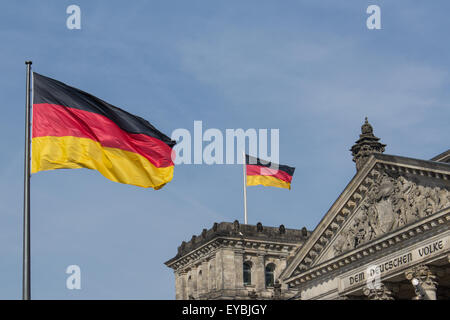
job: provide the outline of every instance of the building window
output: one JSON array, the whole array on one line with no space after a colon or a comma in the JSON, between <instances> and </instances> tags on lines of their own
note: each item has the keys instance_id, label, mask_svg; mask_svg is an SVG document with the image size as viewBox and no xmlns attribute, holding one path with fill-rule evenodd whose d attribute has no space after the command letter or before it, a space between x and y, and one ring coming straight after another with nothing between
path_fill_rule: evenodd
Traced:
<instances>
[{"instance_id":1,"label":"building window","mask_svg":"<svg viewBox=\"0 0 450 320\"><path fill-rule=\"evenodd\" d=\"M192 276L190 275L188 276L187 287L187 299L189 299L190 300L193 293L193 289Z\"/></svg>"},{"instance_id":2,"label":"building window","mask_svg":"<svg viewBox=\"0 0 450 320\"><path fill-rule=\"evenodd\" d=\"M265 267L265 283L266 287L273 287L274 283L274 274L275 266L272 262Z\"/></svg>"},{"instance_id":3,"label":"building window","mask_svg":"<svg viewBox=\"0 0 450 320\"><path fill-rule=\"evenodd\" d=\"M247 261L243 263L243 279L244 285L251 285L251 270L252 266L251 262Z\"/></svg>"},{"instance_id":4,"label":"building window","mask_svg":"<svg viewBox=\"0 0 450 320\"><path fill-rule=\"evenodd\" d=\"M211 263L209 267L209 274L208 279L209 285L209 289L215 289L215 274L214 269L215 271L213 264Z\"/></svg>"},{"instance_id":5,"label":"building window","mask_svg":"<svg viewBox=\"0 0 450 320\"><path fill-rule=\"evenodd\" d=\"M197 281L197 288L199 294L203 293L204 287L203 274L201 269L199 272L198 270Z\"/></svg>"}]
</instances>

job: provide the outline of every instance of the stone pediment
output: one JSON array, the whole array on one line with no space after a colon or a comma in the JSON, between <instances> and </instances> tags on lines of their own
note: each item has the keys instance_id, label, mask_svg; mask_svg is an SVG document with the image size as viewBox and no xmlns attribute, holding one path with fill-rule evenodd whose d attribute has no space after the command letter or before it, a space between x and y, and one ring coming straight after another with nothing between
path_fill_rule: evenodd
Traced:
<instances>
[{"instance_id":1,"label":"stone pediment","mask_svg":"<svg viewBox=\"0 0 450 320\"><path fill-rule=\"evenodd\" d=\"M353 178L316 228L308 240L299 250L290 264L282 274L282 278L287 279L303 273L315 266L363 246L383 236L424 219L445 208L450 207L450 165L446 164L381 154L374 154Z\"/></svg>"}]
</instances>

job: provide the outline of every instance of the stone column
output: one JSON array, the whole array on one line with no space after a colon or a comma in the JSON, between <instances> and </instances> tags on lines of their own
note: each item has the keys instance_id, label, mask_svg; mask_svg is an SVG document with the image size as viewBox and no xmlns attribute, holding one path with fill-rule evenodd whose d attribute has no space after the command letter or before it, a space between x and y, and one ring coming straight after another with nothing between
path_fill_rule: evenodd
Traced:
<instances>
[{"instance_id":1,"label":"stone column","mask_svg":"<svg viewBox=\"0 0 450 320\"><path fill-rule=\"evenodd\" d=\"M436 300L437 298L436 292L438 283L436 274L431 270L429 266L425 265L420 265L411 268L405 272L406 279L410 281L414 279L418 279L418 289L415 288L417 296L415 299ZM422 288L422 290L419 289Z\"/></svg>"},{"instance_id":2,"label":"stone column","mask_svg":"<svg viewBox=\"0 0 450 320\"><path fill-rule=\"evenodd\" d=\"M279 276L286 267L287 265L287 260L284 256L283 258L281 258L279 262L276 264L276 268L274 278L275 282L277 280L279 280Z\"/></svg>"},{"instance_id":3,"label":"stone column","mask_svg":"<svg viewBox=\"0 0 450 320\"><path fill-rule=\"evenodd\" d=\"M243 289L243 251L241 250L236 250L234 253L235 273L235 277L236 289Z\"/></svg>"},{"instance_id":4,"label":"stone column","mask_svg":"<svg viewBox=\"0 0 450 320\"><path fill-rule=\"evenodd\" d=\"M221 290L224 288L223 261L222 263L223 257L223 249L221 249L217 251L215 257L216 265L215 263L216 284L216 288L217 290Z\"/></svg>"},{"instance_id":5,"label":"stone column","mask_svg":"<svg viewBox=\"0 0 450 320\"><path fill-rule=\"evenodd\" d=\"M202 294L206 294L208 291L208 282L209 276L208 263L206 260L202 262L202 278L201 289L200 293Z\"/></svg>"},{"instance_id":6,"label":"stone column","mask_svg":"<svg viewBox=\"0 0 450 320\"><path fill-rule=\"evenodd\" d=\"M263 254L257 254L255 268L255 288L257 292L261 291L265 289L265 255Z\"/></svg>"},{"instance_id":7,"label":"stone column","mask_svg":"<svg viewBox=\"0 0 450 320\"><path fill-rule=\"evenodd\" d=\"M197 266L193 266L191 270L191 286L189 289L189 295L188 299L194 298L192 299L197 299L198 290L197 285L197 276L198 270Z\"/></svg>"},{"instance_id":8,"label":"stone column","mask_svg":"<svg viewBox=\"0 0 450 320\"><path fill-rule=\"evenodd\" d=\"M180 271L182 272L177 272L175 273L176 283L176 300L180 300L187 299L187 292L186 288L187 276L187 272L185 271Z\"/></svg>"},{"instance_id":9,"label":"stone column","mask_svg":"<svg viewBox=\"0 0 450 320\"><path fill-rule=\"evenodd\" d=\"M225 248L227 249L223 249L222 253L223 255L222 259L223 263L223 267L224 289L235 289L235 273L234 250L229 248Z\"/></svg>"}]
</instances>

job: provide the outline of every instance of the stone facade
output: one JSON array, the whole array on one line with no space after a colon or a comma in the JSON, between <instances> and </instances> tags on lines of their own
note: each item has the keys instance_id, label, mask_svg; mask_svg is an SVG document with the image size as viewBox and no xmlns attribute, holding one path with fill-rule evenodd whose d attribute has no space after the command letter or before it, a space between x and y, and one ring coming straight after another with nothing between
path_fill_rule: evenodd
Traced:
<instances>
[{"instance_id":1,"label":"stone facade","mask_svg":"<svg viewBox=\"0 0 450 320\"><path fill-rule=\"evenodd\" d=\"M289 289L278 281L280 273L284 270L293 254L309 236L310 232L306 230L286 229L282 224L279 228L262 226L261 222L256 225L240 225L237 220L233 223L223 222L214 224L212 228L208 230L204 229L201 235L192 237L191 241L182 243L178 250L178 254L165 264L174 270L176 286L176 299L286 299L292 297L298 292L294 289Z\"/></svg>"}]
</instances>

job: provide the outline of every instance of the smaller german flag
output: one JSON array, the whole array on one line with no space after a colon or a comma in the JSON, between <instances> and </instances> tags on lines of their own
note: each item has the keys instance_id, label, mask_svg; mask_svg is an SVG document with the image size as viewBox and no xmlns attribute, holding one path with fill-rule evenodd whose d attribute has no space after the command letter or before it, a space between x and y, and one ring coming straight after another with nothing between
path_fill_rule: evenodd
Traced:
<instances>
[{"instance_id":1,"label":"smaller german flag","mask_svg":"<svg viewBox=\"0 0 450 320\"><path fill-rule=\"evenodd\" d=\"M246 176L247 186L261 185L266 186L270 186L291 189L291 182L295 169L296 168L264 161L258 158L246 155Z\"/></svg>"}]
</instances>

